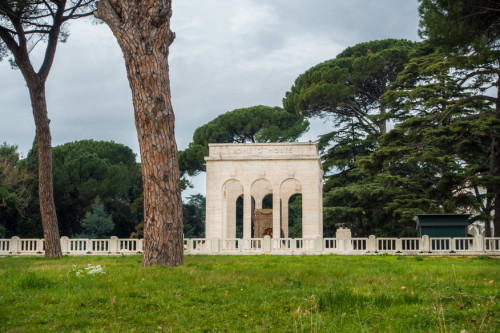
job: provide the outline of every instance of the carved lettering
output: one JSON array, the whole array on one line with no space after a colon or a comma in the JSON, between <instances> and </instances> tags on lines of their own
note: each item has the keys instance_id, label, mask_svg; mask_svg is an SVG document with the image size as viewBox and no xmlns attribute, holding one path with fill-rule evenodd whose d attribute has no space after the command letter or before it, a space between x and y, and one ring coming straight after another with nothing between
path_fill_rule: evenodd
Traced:
<instances>
[{"instance_id":1,"label":"carved lettering","mask_svg":"<svg viewBox=\"0 0 500 333\"><path fill-rule=\"evenodd\" d=\"M212 147L210 153L211 156L217 156L221 158L233 156L241 157L250 156L267 156L271 157L278 156L283 156L296 154L305 155L311 155L316 156L317 152L307 148L303 148L298 151L293 146L269 145L243 145L227 146L220 146Z\"/></svg>"}]
</instances>

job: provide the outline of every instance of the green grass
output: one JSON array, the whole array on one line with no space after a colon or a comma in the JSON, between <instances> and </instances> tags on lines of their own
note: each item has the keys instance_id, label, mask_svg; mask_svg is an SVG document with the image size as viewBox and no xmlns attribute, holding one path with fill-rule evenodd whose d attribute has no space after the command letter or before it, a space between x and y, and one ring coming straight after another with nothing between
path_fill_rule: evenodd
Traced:
<instances>
[{"instance_id":1,"label":"green grass","mask_svg":"<svg viewBox=\"0 0 500 333\"><path fill-rule=\"evenodd\" d=\"M66 257L62 259L48 259L36 257L0 258L0 332L123 332L127 331L146 332L236 331L259 332L430 332L500 332L500 260L486 257L468 258L373 256L329 256L185 256L185 266L173 268L160 267L142 268L140 256L118 257ZM88 264L101 265L106 275L77 277L73 266L83 270Z\"/></svg>"}]
</instances>

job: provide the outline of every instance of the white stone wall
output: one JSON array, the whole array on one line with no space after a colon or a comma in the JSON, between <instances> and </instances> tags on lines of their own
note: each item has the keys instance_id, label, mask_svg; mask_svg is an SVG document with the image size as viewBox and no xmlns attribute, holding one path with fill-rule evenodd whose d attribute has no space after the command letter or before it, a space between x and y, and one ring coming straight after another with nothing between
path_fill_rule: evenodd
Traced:
<instances>
[{"instance_id":1,"label":"white stone wall","mask_svg":"<svg viewBox=\"0 0 500 333\"><path fill-rule=\"evenodd\" d=\"M267 143L247 144L209 144L209 156L205 158L206 162L207 199L206 204L206 238L235 238L235 221L236 201L239 196L243 195L244 207L243 238L251 238L251 222L252 196L255 201L255 208L262 208L262 199L269 194L273 194L273 230L282 229L288 233L288 199L295 194L302 194L302 202L303 238L311 238L322 236L323 232L322 209L322 179L323 173L316 143Z\"/></svg>"}]
</instances>

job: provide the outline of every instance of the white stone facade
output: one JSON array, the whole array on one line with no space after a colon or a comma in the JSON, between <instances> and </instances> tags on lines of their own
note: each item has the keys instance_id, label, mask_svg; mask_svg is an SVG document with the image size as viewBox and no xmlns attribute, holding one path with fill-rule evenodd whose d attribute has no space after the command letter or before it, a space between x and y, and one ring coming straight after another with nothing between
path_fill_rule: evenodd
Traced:
<instances>
[{"instance_id":1,"label":"white stone facade","mask_svg":"<svg viewBox=\"0 0 500 333\"><path fill-rule=\"evenodd\" d=\"M206 238L236 238L236 200L243 195L243 238L251 238L252 218L252 198L255 210L262 208L262 200L269 194L273 194L273 232L277 238L276 230L282 230L284 237L288 239L288 201L295 194L302 194L302 233L303 238L323 237L322 200L322 182L323 172L316 144L312 143L246 143L242 144L209 144L209 156L205 157L206 165Z\"/></svg>"}]
</instances>

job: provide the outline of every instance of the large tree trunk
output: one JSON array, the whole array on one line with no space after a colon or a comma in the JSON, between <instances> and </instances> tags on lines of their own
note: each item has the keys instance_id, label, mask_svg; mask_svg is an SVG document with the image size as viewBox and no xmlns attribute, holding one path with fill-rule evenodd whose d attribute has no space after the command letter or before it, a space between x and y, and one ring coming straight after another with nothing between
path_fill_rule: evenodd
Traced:
<instances>
[{"instance_id":1,"label":"large tree trunk","mask_svg":"<svg viewBox=\"0 0 500 333\"><path fill-rule=\"evenodd\" d=\"M41 216L43 227L45 243L45 257L62 257L59 229L53 195L52 153L51 136L45 94L45 84L41 82L40 82L37 77L27 80L36 128L36 132L38 143L39 198Z\"/></svg>"},{"instance_id":2,"label":"large tree trunk","mask_svg":"<svg viewBox=\"0 0 500 333\"><path fill-rule=\"evenodd\" d=\"M171 103L168 67L168 49L176 35L170 30L171 0L145 0L141 1L127 0L104 0L98 2L95 16L108 24L121 47L125 60L128 77L132 92L136 126L139 140L144 188L144 243L143 266L160 265L175 266L183 264L183 244L182 205L176 143L174 133L174 115Z\"/></svg>"}]
</instances>

